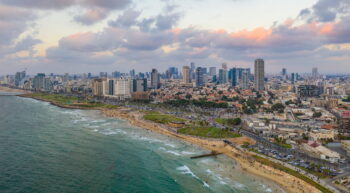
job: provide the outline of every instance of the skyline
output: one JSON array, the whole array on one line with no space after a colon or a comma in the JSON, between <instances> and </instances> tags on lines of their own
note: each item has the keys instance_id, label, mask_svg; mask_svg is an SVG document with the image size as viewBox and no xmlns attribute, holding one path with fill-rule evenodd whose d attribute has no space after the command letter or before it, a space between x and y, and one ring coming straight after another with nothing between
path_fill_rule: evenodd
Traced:
<instances>
[{"instance_id":1,"label":"skyline","mask_svg":"<svg viewBox=\"0 0 350 193\"><path fill-rule=\"evenodd\" d=\"M262 2L257 0L237 1L222 0L215 4L207 0L177 1L142 2L138 0L103 1L87 0L75 1L71 0L59 1L35 1L31 0L21 1L0 0L0 59L1 75L12 74L17 71L28 69L29 75L39 72L52 73L69 73L111 71L127 71L133 68L139 71L148 71L153 68L163 71L172 65L180 68L193 62L198 66L218 66L225 62L231 67L236 66L252 68L254 59L262 57L266 60L266 73L279 73L282 68L287 68L289 72L310 72L313 67L317 67L320 73L346 73L349 68L350 50L350 40L347 36L350 31L350 26L346 24L350 19L350 2L345 0L311 0L295 3L289 0L282 3L277 1Z\"/></svg>"}]
</instances>

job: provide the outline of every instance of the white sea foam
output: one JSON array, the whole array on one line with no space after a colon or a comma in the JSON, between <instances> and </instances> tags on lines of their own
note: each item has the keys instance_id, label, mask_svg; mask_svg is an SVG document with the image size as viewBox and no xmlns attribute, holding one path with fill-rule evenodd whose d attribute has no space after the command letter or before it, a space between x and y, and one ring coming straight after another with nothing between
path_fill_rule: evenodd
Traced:
<instances>
[{"instance_id":1,"label":"white sea foam","mask_svg":"<svg viewBox=\"0 0 350 193\"><path fill-rule=\"evenodd\" d=\"M186 155L193 155L197 153L186 151L182 151L181 154Z\"/></svg>"},{"instance_id":2,"label":"white sea foam","mask_svg":"<svg viewBox=\"0 0 350 193\"><path fill-rule=\"evenodd\" d=\"M225 185L227 184L224 180L220 175L216 174L212 171L209 169L207 169L206 172L213 176L220 184Z\"/></svg>"},{"instance_id":3,"label":"white sea foam","mask_svg":"<svg viewBox=\"0 0 350 193\"><path fill-rule=\"evenodd\" d=\"M175 168L183 174L189 174L193 177L197 179L199 179L190 169L188 166L184 165L185 166L181 166L177 168Z\"/></svg>"},{"instance_id":4,"label":"white sea foam","mask_svg":"<svg viewBox=\"0 0 350 193\"><path fill-rule=\"evenodd\" d=\"M192 172L188 166L184 165L185 166L181 166L177 168L175 168L183 174L190 175L196 179L201 181L204 184L202 185L208 188L210 187L209 184L208 184L204 181L202 180Z\"/></svg>"},{"instance_id":5,"label":"white sea foam","mask_svg":"<svg viewBox=\"0 0 350 193\"><path fill-rule=\"evenodd\" d=\"M111 135L122 134L126 134L126 132L122 130L118 129L108 129L104 130L101 130L100 133L106 135Z\"/></svg>"},{"instance_id":6,"label":"white sea foam","mask_svg":"<svg viewBox=\"0 0 350 193\"><path fill-rule=\"evenodd\" d=\"M106 120L93 120L95 121L91 121L91 123L99 123L106 122Z\"/></svg>"},{"instance_id":7,"label":"white sea foam","mask_svg":"<svg viewBox=\"0 0 350 193\"><path fill-rule=\"evenodd\" d=\"M164 145L174 148L178 147L174 144L168 143L167 143Z\"/></svg>"}]
</instances>

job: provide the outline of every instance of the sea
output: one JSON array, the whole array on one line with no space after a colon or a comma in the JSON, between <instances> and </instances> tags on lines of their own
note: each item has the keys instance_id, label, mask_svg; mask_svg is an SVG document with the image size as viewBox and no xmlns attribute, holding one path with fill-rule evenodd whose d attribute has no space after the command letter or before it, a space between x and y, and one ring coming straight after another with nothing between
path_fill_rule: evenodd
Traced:
<instances>
[{"instance_id":1,"label":"sea","mask_svg":"<svg viewBox=\"0 0 350 193\"><path fill-rule=\"evenodd\" d=\"M190 159L191 156L204 154L209 152L200 147L130 125L127 121L119 119L106 117L98 111L90 110L77 110L63 109L38 100L9 95L0 97L0 193L183 193L250 193L283 192L278 186L258 177L252 176L239 169L237 163L223 155L215 157L198 159Z\"/></svg>"}]
</instances>

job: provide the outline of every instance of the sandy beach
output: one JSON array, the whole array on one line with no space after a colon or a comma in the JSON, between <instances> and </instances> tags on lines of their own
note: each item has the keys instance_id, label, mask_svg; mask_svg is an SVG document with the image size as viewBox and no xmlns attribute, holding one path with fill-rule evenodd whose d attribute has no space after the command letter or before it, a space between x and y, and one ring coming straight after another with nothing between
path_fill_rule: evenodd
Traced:
<instances>
[{"instance_id":1,"label":"sandy beach","mask_svg":"<svg viewBox=\"0 0 350 193\"><path fill-rule=\"evenodd\" d=\"M31 93L32 92L18 89L11 88L0 86L0 92L10 93L19 94L27 93Z\"/></svg>"},{"instance_id":2,"label":"sandy beach","mask_svg":"<svg viewBox=\"0 0 350 193\"><path fill-rule=\"evenodd\" d=\"M220 152L233 159L238 162L242 170L249 173L263 178L271 181L277 184L285 191L289 193L315 193L322 192L300 179L276 169L261 164L255 161L248 152L243 152L231 146L227 145L221 140L201 139L203 138L194 137L176 133L174 128L171 128L167 126L149 121L143 119L143 115L141 112L125 108L120 108L115 110L103 109L101 110L104 115L111 117L120 118L128 120L130 124L139 127L182 140L190 143L195 144L205 149Z\"/></svg>"},{"instance_id":3,"label":"sandy beach","mask_svg":"<svg viewBox=\"0 0 350 193\"><path fill-rule=\"evenodd\" d=\"M143 113L137 110L121 107L115 109L97 108L81 108L73 106L59 104L52 101L48 101L29 96L24 95L21 97L26 97L33 98L38 100L45 101L62 108L99 110L106 116L127 120L131 125L181 140L197 145L205 149L222 153L237 162L242 172L246 172L253 175L263 178L276 184L286 192L291 193L320 193L321 191L302 180L294 176L273 168L262 164L254 160L254 159L249 152L242 151L224 143L223 140L202 138L180 134L176 132L176 128L173 128L166 125L160 124L143 119ZM229 139L238 145L243 143L242 137L240 138Z\"/></svg>"}]
</instances>

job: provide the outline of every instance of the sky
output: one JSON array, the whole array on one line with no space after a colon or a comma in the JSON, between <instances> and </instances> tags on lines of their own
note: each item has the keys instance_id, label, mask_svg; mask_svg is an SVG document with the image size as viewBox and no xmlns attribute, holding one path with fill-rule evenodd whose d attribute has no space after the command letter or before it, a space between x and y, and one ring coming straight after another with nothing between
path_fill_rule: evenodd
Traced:
<instances>
[{"instance_id":1,"label":"sky","mask_svg":"<svg viewBox=\"0 0 350 193\"><path fill-rule=\"evenodd\" d=\"M0 0L0 75L13 74L17 71L27 70L30 75L40 72L49 73L92 73L117 71L126 72L133 68L137 71L151 71L152 67L162 71L171 66L180 67L195 62L197 66L209 67L213 66L220 67L221 63L227 63L229 67L253 67L253 63L256 58L264 58L267 73L276 73L287 67L289 72L311 72L312 67L317 67L321 73L350 73L350 0L180 0Z\"/></svg>"}]
</instances>

